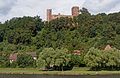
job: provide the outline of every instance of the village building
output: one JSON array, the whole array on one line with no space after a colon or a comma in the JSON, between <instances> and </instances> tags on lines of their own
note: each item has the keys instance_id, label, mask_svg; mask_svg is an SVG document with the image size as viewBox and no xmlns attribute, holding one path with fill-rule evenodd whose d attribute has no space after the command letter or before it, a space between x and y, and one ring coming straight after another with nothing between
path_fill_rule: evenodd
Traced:
<instances>
[{"instance_id":1,"label":"village building","mask_svg":"<svg viewBox=\"0 0 120 78\"><path fill-rule=\"evenodd\" d=\"M9 58L10 62L11 63L15 61L17 61L17 55L19 54L15 53L11 53L13 54L10 54Z\"/></svg>"},{"instance_id":2,"label":"village building","mask_svg":"<svg viewBox=\"0 0 120 78\"><path fill-rule=\"evenodd\" d=\"M112 47L109 45L107 45L104 49L104 51L107 51L112 50Z\"/></svg>"},{"instance_id":3,"label":"village building","mask_svg":"<svg viewBox=\"0 0 120 78\"><path fill-rule=\"evenodd\" d=\"M81 51L80 53L80 50L74 50L73 53L75 55L80 55Z\"/></svg>"}]
</instances>

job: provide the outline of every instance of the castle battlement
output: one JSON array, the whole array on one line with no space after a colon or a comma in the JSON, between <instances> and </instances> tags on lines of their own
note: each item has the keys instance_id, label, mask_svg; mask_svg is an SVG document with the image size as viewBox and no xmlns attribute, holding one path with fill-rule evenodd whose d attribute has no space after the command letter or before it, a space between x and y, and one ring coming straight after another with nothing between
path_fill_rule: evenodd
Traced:
<instances>
[{"instance_id":1,"label":"castle battlement","mask_svg":"<svg viewBox=\"0 0 120 78\"><path fill-rule=\"evenodd\" d=\"M78 16L79 14L79 7L77 6L75 6L71 8L71 15L61 15L60 13L58 14L52 14L52 9L47 9L47 21L52 21L50 20L56 19L62 17L68 17L73 18L74 16Z\"/></svg>"}]
</instances>

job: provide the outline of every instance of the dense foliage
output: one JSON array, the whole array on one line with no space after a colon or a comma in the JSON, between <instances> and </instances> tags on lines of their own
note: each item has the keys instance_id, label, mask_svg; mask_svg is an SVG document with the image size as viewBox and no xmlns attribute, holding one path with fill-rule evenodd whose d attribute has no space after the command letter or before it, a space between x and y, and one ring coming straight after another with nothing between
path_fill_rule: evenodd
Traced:
<instances>
[{"instance_id":1,"label":"dense foliage","mask_svg":"<svg viewBox=\"0 0 120 78\"><path fill-rule=\"evenodd\" d=\"M90 49L86 55L85 54L84 61L85 61L87 66L91 67L92 70L99 70L103 69L112 70L117 70L115 69L120 70L120 50L114 49L116 48L106 51L93 48L90 48Z\"/></svg>"},{"instance_id":2,"label":"dense foliage","mask_svg":"<svg viewBox=\"0 0 120 78\"><path fill-rule=\"evenodd\" d=\"M65 70L65 67L72 68L72 64L71 66L69 63L71 60L71 55L72 54L68 53L68 50L63 48L59 49L55 49L55 50L52 48L47 48L43 49L39 56L37 63L39 67L40 66L44 67L44 65L46 69L50 69L51 68L55 70Z\"/></svg>"},{"instance_id":3,"label":"dense foliage","mask_svg":"<svg viewBox=\"0 0 120 78\"><path fill-rule=\"evenodd\" d=\"M20 68L31 67L35 67L35 60L32 58L33 57L28 54L20 54L19 56L18 54L17 63Z\"/></svg>"},{"instance_id":4,"label":"dense foliage","mask_svg":"<svg viewBox=\"0 0 120 78\"><path fill-rule=\"evenodd\" d=\"M8 67L10 63L9 62L8 55L4 54L5 53L0 53L0 67Z\"/></svg>"},{"instance_id":5,"label":"dense foliage","mask_svg":"<svg viewBox=\"0 0 120 78\"><path fill-rule=\"evenodd\" d=\"M79 56L75 56L71 57L73 61L70 63L77 65L82 64L84 65L83 57L91 51L90 48L93 47L100 49L104 49L104 47L108 44L117 48L118 49L120 49L120 12L116 13L108 14L102 13L95 15L91 15L86 8L80 9L81 13L79 16L71 18L67 18L62 17L51 21L50 22L44 21L43 22L39 16L31 17L24 17L14 18L5 22L6 23L0 23L0 53L8 55L11 53L22 53L24 54L26 52L37 52L38 55L40 54L41 56L38 56L38 57L44 59L44 60L48 58L48 61L51 61L45 63L49 66L51 63L52 58L56 56L49 56L51 55L63 52L65 51L60 49L64 48L63 47L67 49L69 53L71 53L75 50L80 50L81 54L79 58ZM3 57L0 57L0 63L2 64L4 63L2 62L7 60L6 57L4 59L4 55L0 55ZM96 50L92 52L103 53L103 54L105 53L98 50ZM42 54L43 55L46 55L47 58L44 57L42 58ZM59 62L58 61L57 65L62 63L63 61ZM46 49L46 48L49 48L47 52ZM48 54L51 53L52 50L53 54ZM56 59L59 60L63 60L61 59ZM59 58L61 58L60 55Z\"/></svg>"}]
</instances>

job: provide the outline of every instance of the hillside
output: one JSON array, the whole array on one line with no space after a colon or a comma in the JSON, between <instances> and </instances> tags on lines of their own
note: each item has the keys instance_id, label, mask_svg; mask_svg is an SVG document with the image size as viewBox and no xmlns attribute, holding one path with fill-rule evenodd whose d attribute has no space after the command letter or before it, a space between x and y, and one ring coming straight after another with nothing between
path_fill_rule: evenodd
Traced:
<instances>
[{"instance_id":1,"label":"hillside","mask_svg":"<svg viewBox=\"0 0 120 78\"><path fill-rule=\"evenodd\" d=\"M5 22L4 24L0 23L0 53L10 54L11 53L18 53L33 52L37 52L38 55L44 48L49 48L51 47L55 49L58 48L64 48L68 49L69 52L71 52L75 50L79 50L84 54L86 54L88 50L92 47L98 48L100 49L104 49L107 44L108 46L108 44L118 49L120 49L120 12L118 13L113 13L109 14L101 13L96 15L92 15L87 11L83 9L79 15L79 16L72 18L64 18L62 17L58 19L53 20L49 22L43 22L41 18L39 16L33 17L25 17L25 16L21 18L14 18Z\"/></svg>"},{"instance_id":2,"label":"hillside","mask_svg":"<svg viewBox=\"0 0 120 78\"><path fill-rule=\"evenodd\" d=\"M117 48L120 49L120 30L120 13L115 13L109 14L107 15L103 13L95 15L92 15L88 12L83 11L79 16L73 18L62 18L53 20L48 23L48 22L43 23L39 16L34 17L30 17L14 18L5 22L4 24L0 24L0 51L3 52L14 52L28 51L30 50L35 51L39 49L41 50L45 47L49 47L58 48L64 47L71 51L74 50L80 50L85 51L89 49L91 47L97 47L101 49L105 47L108 44Z\"/></svg>"}]
</instances>

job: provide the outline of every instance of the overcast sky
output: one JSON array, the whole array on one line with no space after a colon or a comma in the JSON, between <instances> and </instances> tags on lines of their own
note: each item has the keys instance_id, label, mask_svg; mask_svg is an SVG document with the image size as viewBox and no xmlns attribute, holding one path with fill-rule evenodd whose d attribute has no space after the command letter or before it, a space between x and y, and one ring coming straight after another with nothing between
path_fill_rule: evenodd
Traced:
<instances>
[{"instance_id":1,"label":"overcast sky","mask_svg":"<svg viewBox=\"0 0 120 78\"><path fill-rule=\"evenodd\" d=\"M14 17L30 16L34 16L39 15L44 21L46 18L46 9L50 8L53 9L53 13L57 13L56 14L60 12L60 13L65 14L71 14L71 7L74 6L79 6L80 8L84 7L88 9L92 14L102 13L105 12L105 13L118 12L120 11L120 0L0 0L0 21L3 22L8 19L10 19Z\"/></svg>"}]
</instances>

